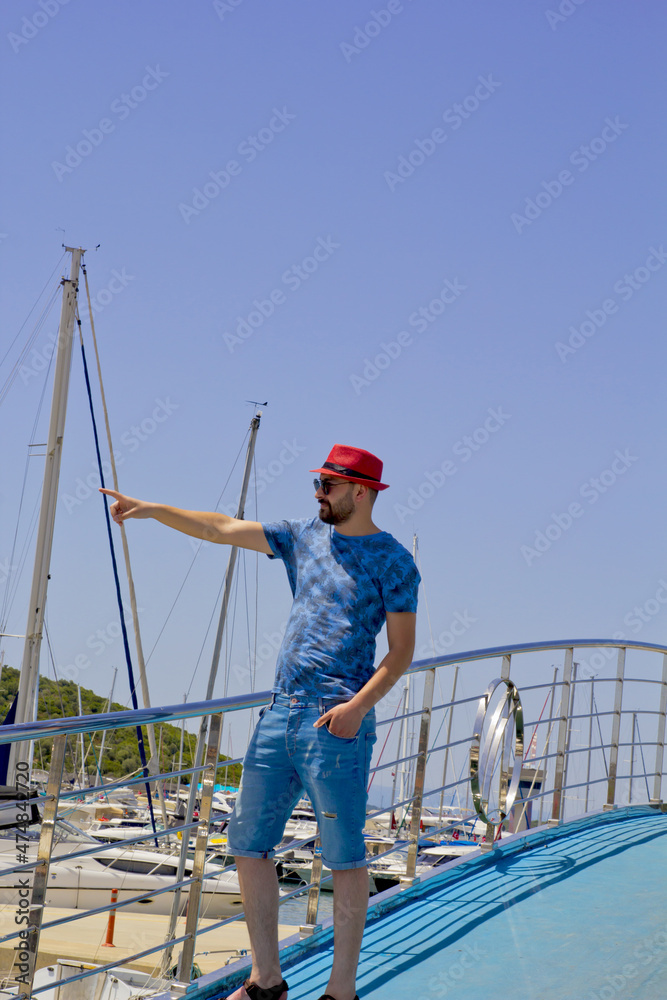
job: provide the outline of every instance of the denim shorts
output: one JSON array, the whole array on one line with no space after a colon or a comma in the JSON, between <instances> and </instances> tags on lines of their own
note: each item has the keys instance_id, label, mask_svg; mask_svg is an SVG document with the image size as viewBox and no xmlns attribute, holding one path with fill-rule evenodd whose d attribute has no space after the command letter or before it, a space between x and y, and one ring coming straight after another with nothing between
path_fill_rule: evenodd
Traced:
<instances>
[{"instance_id":1,"label":"denim shorts","mask_svg":"<svg viewBox=\"0 0 667 1000\"><path fill-rule=\"evenodd\" d=\"M245 755L241 784L234 811L227 829L229 851L234 855L270 859L281 841L286 823L304 790L310 799L319 825L323 862L332 870L359 868L367 865L363 833L366 817L367 787L372 750L376 739L374 709L366 714L355 737L347 739L332 735L326 726L314 728L315 719L342 701L275 694L271 704L263 709Z\"/></svg>"}]
</instances>

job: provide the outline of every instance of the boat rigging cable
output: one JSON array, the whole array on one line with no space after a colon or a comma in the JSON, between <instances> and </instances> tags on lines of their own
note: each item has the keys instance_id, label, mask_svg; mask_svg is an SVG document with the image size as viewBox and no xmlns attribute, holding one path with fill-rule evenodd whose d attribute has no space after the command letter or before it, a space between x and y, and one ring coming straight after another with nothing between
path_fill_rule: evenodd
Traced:
<instances>
[{"instance_id":1,"label":"boat rigging cable","mask_svg":"<svg viewBox=\"0 0 667 1000\"><path fill-rule=\"evenodd\" d=\"M24 566L37 523L40 503L40 496L36 500L19 560L15 563L15 558L22 510L25 498L30 460L36 454L29 450L36 446L32 442L28 447L17 517L9 563L9 571L0 614L0 632L6 632L8 620L19 585ZM54 287L7 378L0 390L0 406L7 396L18 375L22 373L28 353L34 345L57 299L60 289L60 281ZM54 268L0 362L0 367L3 365L29 319L60 266L65 255L63 252ZM56 351L55 348L47 359L43 351L43 357L48 363L45 377L29 441L34 441L48 385L48 377ZM35 369L28 369L31 375Z\"/></svg>"},{"instance_id":2,"label":"boat rigging cable","mask_svg":"<svg viewBox=\"0 0 667 1000\"><path fill-rule=\"evenodd\" d=\"M33 345L59 294L61 284L59 280L53 289L50 297L35 324L26 344L14 365L5 383L0 390L0 405L4 399L20 371L22 363ZM4 363L40 299L52 280L54 275L60 268L62 261L65 256L65 251L61 256L24 320L0 362L0 368Z\"/></svg>"},{"instance_id":3,"label":"boat rigging cable","mask_svg":"<svg viewBox=\"0 0 667 1000\"><path fill-rule=\"evenodd\" d=\"M427 618L433 652L436 653L430 617L426 595L426 591L421 568L421 561L417 535L415 534L414 538L415 554L415 561L422 577L421 585L427 614ZM403 704L399 701L386 737L379 754L377 764L381 763L383 755L400 709ZM369 792L377 771L373 771L366 791ZM444 695L441 688L439 674L437 680L441 698L444 702ZM403 719L401 725L402 730L403 723L407 725L407 719ZM399 732L399 745L401 738L401 732ZM400 750L397 755L400 757ZM444 724L444 718L442 724Z\"/></svg>"},{"instance_id":4,"label":"boat rigging cable","mask_svg":"<svg viewBox=\"0 0 667 1000\"><path fill-rule=\"evenodd\" d=\"M109 506L104 495L102 495L112 564L113 574L121 626L122 638L129 680L132 705L135 711L139 710L134 674L125 619L125 612L123 604L109 512ZM81 321L77 314L80 342L86 387L92 423L99 475L103 488L105 484L96 421L86 357L81 330ZM156 825L149 780L149 773L141 727L137 725L136 730L139 753L146 783L147 800L152 830L156 835ZM157 836L154 843L159 847Z\"/></svg>"},{"instance_id":5,"label":"boat rigging cable","mask_svg":"<svg viewBox=\"0 0 667 1000\"><path fill-rule=\"evenodd\" d=\"M600 741L600 747L602 754L606 777L609 778L609 768L606 757L604 743L600 722L600 714L595 697L593 695L593 703Z\"/></svg>"},{"instance_id":6,"label":"boat rigging cable","mask_svg":"<svg viewBox=\"0 0 667 1000\"><path fill-rule=\"evenodd\" d=\"M435 645L422 568L420 552L417 535L414 539L415 547L415 561L422 577L421 585L433 653L437 656ZM448 709L443 715L438 729L431 742L431 747L436 746L441 731L452 711L451 704ZM396 717L401 706L400 702L395 713L395 717L392 722L378 759L379 765ZM442 703L445 703L445 696L442 689L439 673L436 677ZM430 749L427 756L427 765L431 758L434 749ZM376 772L373 772L368 787L369 791ZM400 826L403 827L407 814L407 808ZM402 722L407 726L407 718Z\"/></svg>"},{"instance_id":7,"label":"boat rigging cable","mask_svg":"<svg viewBox=\"0 0 667 1000\"><path fill-rule=\"evenodd\" d=\"M193 556L182 582L169 610L161 629L146 660L147 665L152 657L184 588L195 562L201 551L204 541L200 541ZM214 508L216 511L220 504L245 446L250 433L248 430L240 447L227 479L217 500ZM203 646L197 659L186 697L189 695L203 651ZM220 595L224 585L224 581L220 587L213 609L206 635L211 626Z\"/></svg>"},{"instance_id":8,"label":"boat rigging cable","mask_svg":"<svg viewBox=\"0 0 667 1000\"><path fill-rule=\"evenodd\" d=\"M120 531L127 577L137 656L137 660L144 707L150 707L150 698L147 681L133 576L125 526L121 523ZM84 277L92 340L95 353L101 400L103 410L113 484L113 488L118 492L118 479L112 438L101 367L85 260L82 260L81 266ZM153 724L146 727L151 756L148 765L153 774L160 770ZM168 821L162 785L156 784L156 790L160 806L163 825L166 830Z\"/></svg>"},{"instance_id":9,"label":"boat rigging cable","mask_svg":"<svg viewBox=\"0 0 667 1000\"><path fill-rule=\"evenodd\" d=\"M647 791L647 798L650 800L651 795L648 780L648 770L644 756L644 752L639 725L639 721L635 715L633 722L633 742L632 753L634 756L634 736L635 726L639 739L639 747L642 763L644 780Z\"/></svg>"},{"instance_id":10,"label":"boat rigging cable","mask_svg":"<svg viewBox=\"0 0 667 1000\"><path fill-rule=\"evenodd\" d=\"M66 718L68 714L63 698L50 635L47 619L48 609L45 609L45 614L43 626L48 652L47 662L50 662L60 705L61 717ZM38 684L37 710L39 706L39 699L42 698L46 718L55 718L45 691L43 695ZM71 760L71 770L74 775L76 771L76 751L72 741L68 740L65 753L69 753ZM37 744L41 756L41 742ZM39 717L36 710L35 718Z\"/></svg>"},{"instance_id":11,"label":"boat rigging cable","mask_svg":"<svg viewBox=\"0 0 667 1000\"><path fill-rule=\"evenodd\" d=\"M31 458L36 457L34 452L29 450L36 446L31 442L28 447L25 465L15 529L9 561L9 574L0 616L0 632L5 632L9 618L20 582L21 577L37 525L41 496L37 495L29 522L20 557L15 564L15 559L21 516L26 493L29 466ZM53 359L50 360L30 437L33 442L46 394L50 369Z\"/></svg>"}]
</instances>

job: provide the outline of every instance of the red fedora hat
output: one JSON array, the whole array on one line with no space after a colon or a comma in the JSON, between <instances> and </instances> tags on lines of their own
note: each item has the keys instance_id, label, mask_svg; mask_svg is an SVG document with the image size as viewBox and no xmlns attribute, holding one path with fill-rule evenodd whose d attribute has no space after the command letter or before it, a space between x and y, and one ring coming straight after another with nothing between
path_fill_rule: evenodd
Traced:
<instances>
[{"instance_id":1,"label":"red fedora hat","mask_svg":"<svg viewBox=\"0 0 667 1000\"><path fill-rule=\"evenodd\" d=\"M350 481L366 485L375 490L381 491L388 488L388 484L384 484L380 481L382 476L383 464L379 458L365 450L349 446L335 444L322 467L310 471L318 473L329 473Z\"/></svg>"}]
</instances>

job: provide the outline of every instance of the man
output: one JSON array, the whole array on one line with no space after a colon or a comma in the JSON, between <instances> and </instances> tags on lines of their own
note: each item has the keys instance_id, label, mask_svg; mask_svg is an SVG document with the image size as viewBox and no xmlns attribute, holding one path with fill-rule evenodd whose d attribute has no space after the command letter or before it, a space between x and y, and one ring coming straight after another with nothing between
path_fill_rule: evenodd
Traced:
<instances>
[{"instance_id":1,"label":"man","mask_svg":"<svg viewBox=\"0 0 667 1000\"><path fill-rule=\"evenodd\" d=\"M103 491L117 499L110 509L115 521L151 517L188 535L259 551L284 560L294 600L277 663L272 703L263 709L246 754L240 791L228 830L228 845L236 860L252 949L251 975L229 1000L286 1000L288 987L281 976L278 941L278 883L272 856L295 804L305 788L316 813L321 837L323 862L332 869L334 884L334 961L323 1000L356 1000L355 979L367 908L369 888L363 834L371 753L375 737L374 705L387 693L409 666L413 653L419 576L412 557L391 535L375 526L371 514L378 492L389 487L381 482L383 463L365 450L336 444L314 480L319 511L317 519L263 523L235 519L219 513L192 512L131 499L108 489ZM389 651L374 671L375 639L386 620Z\"/></svg>"}]
</instances>

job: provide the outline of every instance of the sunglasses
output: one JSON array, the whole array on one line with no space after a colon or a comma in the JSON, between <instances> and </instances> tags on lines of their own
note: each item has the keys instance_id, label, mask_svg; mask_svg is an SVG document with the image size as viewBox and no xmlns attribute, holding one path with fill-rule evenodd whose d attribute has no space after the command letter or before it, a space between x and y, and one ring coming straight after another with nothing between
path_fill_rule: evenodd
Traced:
<instances>
[{"instance_id":1,"label":"sunglasses","mask_svg":"<svg viewBox=\"0 0 667 1000\"><path fill-rule=\"evenodd\" d=\"M313 485L316 492L321 489L325 496L329 495L330 491L335 487L341 485L350 485L350 483L346 481L341 481L323 480L316 478L313 481Z\"/></svg>"}]
</instances>

